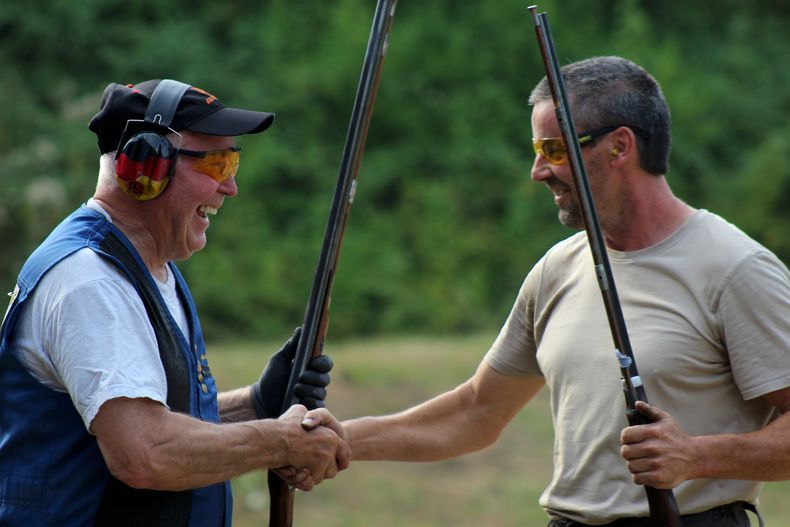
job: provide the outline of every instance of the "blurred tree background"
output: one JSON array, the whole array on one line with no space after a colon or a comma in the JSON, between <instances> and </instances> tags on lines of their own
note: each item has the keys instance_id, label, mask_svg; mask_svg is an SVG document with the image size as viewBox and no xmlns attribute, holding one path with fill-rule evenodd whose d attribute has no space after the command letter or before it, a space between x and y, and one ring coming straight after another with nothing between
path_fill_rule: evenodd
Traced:
<instances>
[{"instance_id":1,"label":"blurred tree background","mask_svg":"<svg viewBox=\"0 0 790 527\"><path fill-rule=\"evenodd\" d=\"M209 339L285 337L302 319L327 217L375 0L235 0L224 2L197 0L5 0L0 7L0 156L0 283L10 290L21 262L59 220L91 195L98 167L95 137L86 128L108 82L133 83L160 77L176 78L215 93L228 105L275 111L276 124L263 135L239 138L245 150L238 180L240 194L212 220L207 249L181 266L190 281ZM403 1L398 8L333 296L332 336L417 332L426 333L471 332L498 326L507 314L524 274L548 247L569 233L558 224L550 193L529 180L531 161L528 94L543 72L525 2ZM674 145L669 179L676 193L693 205L721 213L790 262L790 170L787 166L790 140L790 51L785 30L790 14L785 0L610 1L548 0L538 6L549 13L562 63L602 54L619 54L642 64L661 82L673 113Z\"/></svg>"}]
</instances>

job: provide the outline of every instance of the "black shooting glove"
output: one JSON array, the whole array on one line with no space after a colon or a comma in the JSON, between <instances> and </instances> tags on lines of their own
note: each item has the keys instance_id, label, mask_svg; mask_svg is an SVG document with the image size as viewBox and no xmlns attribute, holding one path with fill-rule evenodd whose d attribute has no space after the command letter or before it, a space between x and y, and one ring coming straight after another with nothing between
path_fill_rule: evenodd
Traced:
<instances>
[{"instance_id":1,"label":"black shooting glove","mask_svg":"<svg viewBox=\"0 0 790 527\"><path fill-rule=\"evenodd\" d=\"M252 385L251 398L258 418L277 418L281 412L294 358L301 333L301 327L297 327L292 335L272 357L257 382ZM330 356L322 355L311 360L307 369L303 372L294 388L294 395L299 398L299 403L310 409L324 407L324 400L326 396L326 387L330 382L330 372L333 366Z\"/></svg>"}]
</instances>

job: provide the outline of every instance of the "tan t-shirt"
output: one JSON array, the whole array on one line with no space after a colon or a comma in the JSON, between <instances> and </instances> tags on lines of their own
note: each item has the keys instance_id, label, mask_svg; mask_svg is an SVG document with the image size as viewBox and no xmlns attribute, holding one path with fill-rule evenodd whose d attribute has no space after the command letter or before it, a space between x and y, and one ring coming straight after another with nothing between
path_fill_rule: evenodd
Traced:
<instances>
[{"instance_id":1,"label":"tan t-shirt","mask_svg":"<svg viewBox=\"0 0 790 527\"><path fill-rule=\"evenodd\" d=\"M717 215L700 209L676 233L653 247L635 252L608 252L636 362L650 402L672 414L690 435L748 432L762 428L775 416L772 407L758 396L790 386L790 273L773 254ZM508 319L485 359L495 370L508 375L542 375L549 387L555 434L553 477L539 501L551 516L561 516L593 525L607 523L617 518L649 515L643 487L634 485L619 452L619 433L627 425L619 368L586 236L582 231L553 247L528 274ZM682 514L689 514L738 500L755 501L760 488L759 482L692 479L674 490Z\"/></svg>"}]
</instances>

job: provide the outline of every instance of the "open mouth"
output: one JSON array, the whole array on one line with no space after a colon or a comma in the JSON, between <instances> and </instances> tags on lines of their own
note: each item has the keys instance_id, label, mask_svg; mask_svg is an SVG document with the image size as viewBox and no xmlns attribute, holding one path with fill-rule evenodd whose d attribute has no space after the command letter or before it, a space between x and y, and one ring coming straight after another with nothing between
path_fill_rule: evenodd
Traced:
<instances>
[{"instance_id":1,"label":"open mouth","mask_svg":"<svg viewBox=\"0 0 790 527\"><path fill-rule=\"evenodd\" d=\"M210 215L217 215L218 209L214 207L203 205L198 208L197 212L200 217L206 218Z\"/></svg>"},{"instance_id":2,"label":"open mouth","mask_svg":"<svg viewBox=\"0 0 790 527\"><path fill-rule=\"evenodd\" d=\"M555 203L559 204L559 203L564 197L570 193L570 189L564 186L554 185L549 185L549 189L553 195Z\"/></svg>"}]
</instances>

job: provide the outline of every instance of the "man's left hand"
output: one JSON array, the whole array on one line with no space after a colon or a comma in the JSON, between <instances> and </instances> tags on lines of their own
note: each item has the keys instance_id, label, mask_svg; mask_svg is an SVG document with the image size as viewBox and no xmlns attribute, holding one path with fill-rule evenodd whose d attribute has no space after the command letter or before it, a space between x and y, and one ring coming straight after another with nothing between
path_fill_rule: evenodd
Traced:
<instances>
[{"instance_id":1,"label":"man's left hand","mask_svg":"<svg viewBox=\"0 0 790 527\"><path fill-rule=\"evenodd\" d=\"M281 412L294 358L301 333L301 327L297 327L292 335L272 357L257 382L251 386L251 399L255 408L256 414L259 418L277 418ZM324 407L324 400L326 396L326 387L330 382L330 372L333 366L332 360L329 356L323 355L311 360L307 368L299 378L294 388L294 395L299 398L299 403L310 409Z\"/></svg>"},{"instance_id":2,"label":"man's left hand","mask_svg":"<svg viewBox=\"0 0 790 527\"><path fill-rule=\"evenodd\" d=\"M648 424L628 427L621 432L621 455L626 461L634 483L661 489L670 489L687 480L695 477L693 473L694 461L699 458L694 452L694 438L685 433L671 415L658 408L638 400L636 404L637 410L650 421Z\"/></svg>"}]
</instances>

